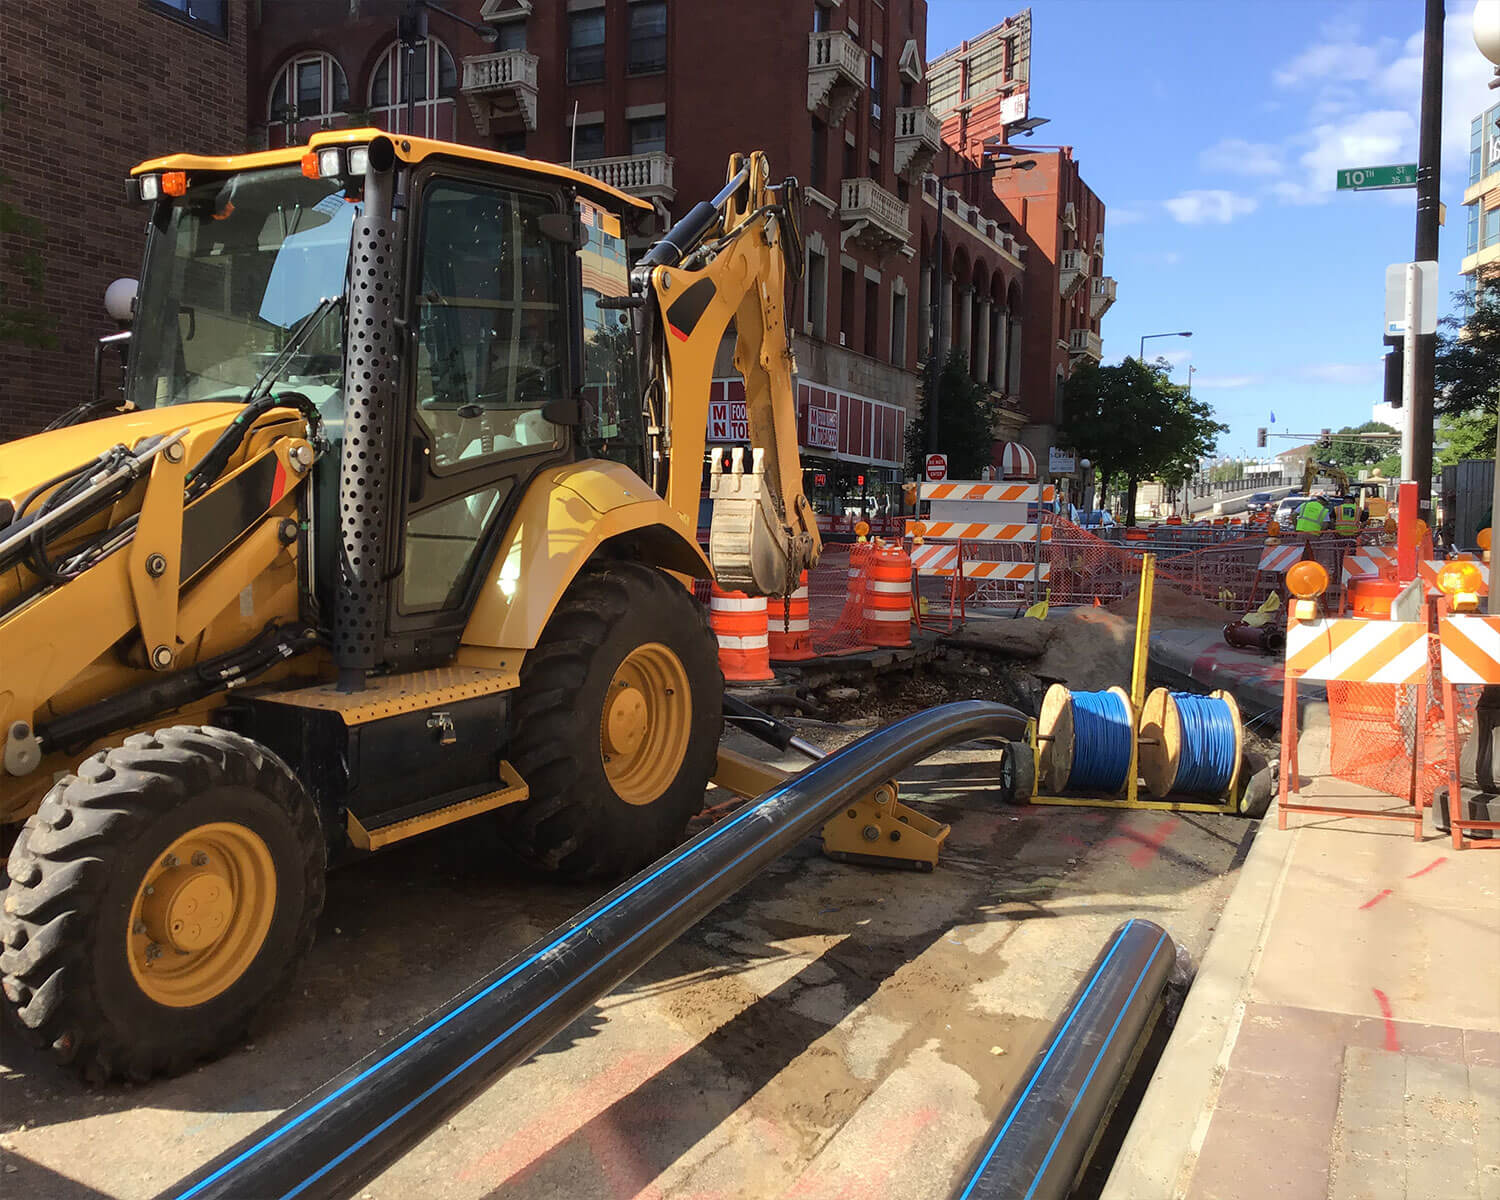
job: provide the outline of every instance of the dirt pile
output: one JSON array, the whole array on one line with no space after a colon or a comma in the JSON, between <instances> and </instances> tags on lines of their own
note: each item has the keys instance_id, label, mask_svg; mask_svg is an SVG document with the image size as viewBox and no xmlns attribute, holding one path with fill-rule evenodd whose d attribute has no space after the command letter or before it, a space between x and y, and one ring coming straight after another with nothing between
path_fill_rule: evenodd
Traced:
<instances>
[{"instance_id":1,"label":"dirt pile","mask_svg":"<svg viewBox=\"0 0 1500 1200\"><path fill-rule=\"evenodd\" d=\"M1192 624L1220 625L1239 620L1238 616L1203 598L1191 595L1158 580L1153 587L1152 623L1159 628L1169 625ZM1133 624L1138 607L1138 584L1128 584L1123 597L1107 606L1107 611L1120 615Z\"/></svg>"},{"instance_id":2,"label":"dirt pile","mask_svg":"<svg viewBox=\"0 0 1500 1200\"><path fill-rule=\"evenodd\" d=\"M1107 608L1082 607L1067 613L1049 616L1048 623L1054 630L1041 657L1027 669L1042 680L1062 682L1074 691L1098 691L1113 685L1129 687L1133 652L1134 622Z\"/></svg>"}]
</instances>

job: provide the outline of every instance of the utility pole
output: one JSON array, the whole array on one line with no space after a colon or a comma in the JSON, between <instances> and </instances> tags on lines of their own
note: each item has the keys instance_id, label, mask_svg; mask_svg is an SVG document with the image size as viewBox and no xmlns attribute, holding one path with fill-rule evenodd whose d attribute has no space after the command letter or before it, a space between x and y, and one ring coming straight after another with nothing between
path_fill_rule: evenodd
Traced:
<instances>
[{"instance_id":1,"label":"utility pole","mask_svg":"<svg viewBox=\"0 0 1500 1200\"><path fill-rule=\"evenodd\" d=\"M1414 262L1438 260L1442 113L1443 45L1446 0L1426 0L1419 142ZM1436 334L1418 334L1412 340L1415 361L1407 368L1414 373L1409 419L1413 427L1411 471L1418 488L1419 508L1424 519L1432 520L1431 480L1432 476L1433 410Z\"/></svg>"}]
</instances>

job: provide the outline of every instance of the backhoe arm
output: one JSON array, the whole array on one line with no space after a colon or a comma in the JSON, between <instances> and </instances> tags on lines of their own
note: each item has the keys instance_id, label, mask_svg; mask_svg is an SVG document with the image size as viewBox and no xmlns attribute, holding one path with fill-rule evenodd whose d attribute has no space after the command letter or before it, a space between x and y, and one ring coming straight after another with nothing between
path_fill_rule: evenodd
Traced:
<instances>
[{"instance_id":1,"label":"backhoe arm","mask_svg":"<svg viewBox=\"0 0 1500 1200\"><path fill-rule=\"evenodd\" d=\"M646 391L656 452L653 482L677 512L695 515L700 497L713 372L719 344L732 318L736 329L735 365L745 382L750 456L737 447L727 459L716 449L709 482L713 508L709 556L721 586L755 594L786 595L796 588L801 571L816 563L821 547L815 517L802 489L793 380L795 365L784 309L788 269L800 274L803 250L797 222L798 191L793 179L773 188L764 154L732 157L727 188L713 204L699 204L642 259L636 281L646 293L649 374Z\"/></svg>"}]
</instances>

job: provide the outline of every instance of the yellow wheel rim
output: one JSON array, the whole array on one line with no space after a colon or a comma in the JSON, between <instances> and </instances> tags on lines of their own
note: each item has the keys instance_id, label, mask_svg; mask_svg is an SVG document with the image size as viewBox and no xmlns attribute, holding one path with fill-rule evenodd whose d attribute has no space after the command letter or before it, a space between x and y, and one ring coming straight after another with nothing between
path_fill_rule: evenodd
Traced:
<instances>
[{"instance_id":1,"label":"yellow wheel rim","mask_svg":"<svg viewBox=\"0 0 1500 1200\"><path fill-rule=\"evenodd\" d=\"M650 643L637 647L622 662L609 684L601 715L600 744L606 776L617 795L631 805L647 805L657 800L676 778L686 754L691 733L692 697L685 669L676 653L663 643Z\"/></svg>"},{"instance_id":2,"label":"yellow wheel rim","mask_svg":"<svg viewBox=\"0 0 1500 1200\"><path fill-rule=\"evenodd\" d=\"M127 956L133 977L145 996L167 1007L188 1007L205 1003L226 991L243 975L263 945L274 914L277 893L275 868L264 840L241 824L223 822L201 825L179 837L158 854L135 893L127 929Z\"/></svg>"}]
</instances>

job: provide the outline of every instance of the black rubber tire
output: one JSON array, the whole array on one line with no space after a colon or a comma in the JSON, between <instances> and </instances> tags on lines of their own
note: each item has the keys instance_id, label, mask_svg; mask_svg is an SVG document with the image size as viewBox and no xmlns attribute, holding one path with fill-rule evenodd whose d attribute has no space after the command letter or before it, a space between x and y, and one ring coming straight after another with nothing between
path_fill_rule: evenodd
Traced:
<instances>
[{"instance_id":1,"label":"black rubber tire","mask_svg":"<svg viewBox=\"0 0 1500 1200\"><path fill-rule=\"evenodd\" d=\"M505 840L526 864L572 879L625 877L656 859L682 841L689 821L703 808L706 787L715 769L722 726L723 678L706 612L681 585L662 572L638 563L621 561L588 568L570 585L522 667L514 714L510 759L531 790L527 801L501 811ZM637 806L621 800L608 781L599 745L604 698L617 668L636 646L661 642L676 653L686 671L693 709L688 745L676 777L655 801Z\"/></svg>"},{"instance_id":2,"label":"black rubber tire","mask_svg":"<svg viewBox=\"0 0 1500 1200\"><path fill-rule=\"evenodd\" d=\"M1016 806L1028 806L1036 788L1036 759L1029 742L1009 741L1001 747L1001 795L1005 803Z\"/></svg>"},{"instance_id":3,"label":"black rubber tire","mask_svg":"<svg viewBox=\"0 0 1500 1200\"><path fill-rule=\"evenodd\" d=\"M0 915L0 987L22 1026L90 1081L181 1073L202 1058L219 1055L241 1039L261 1005L285 998L294 968L310 947L325 894L326 848L313 804L288 767L275 754L239 734L212 727L179 726L126 738L123 745L94 755L53 786L18 838L8 864L9 883ZM214 999L191 1007L163 1006L148 996L134 980L124 951L131 904L155 857L182 833L213 821L235 821L258 833L270 852L277 883L276 907L262 948L238 980Z\"/></svg>"}]
</instances>

